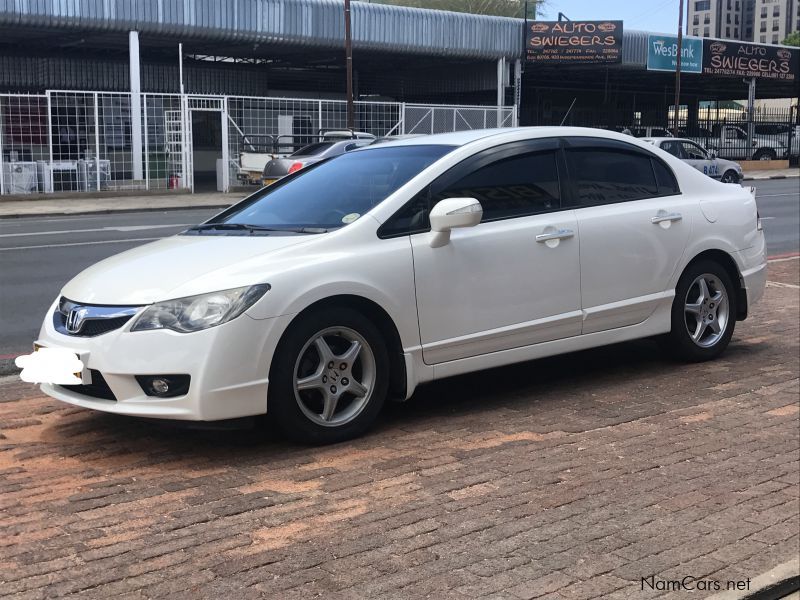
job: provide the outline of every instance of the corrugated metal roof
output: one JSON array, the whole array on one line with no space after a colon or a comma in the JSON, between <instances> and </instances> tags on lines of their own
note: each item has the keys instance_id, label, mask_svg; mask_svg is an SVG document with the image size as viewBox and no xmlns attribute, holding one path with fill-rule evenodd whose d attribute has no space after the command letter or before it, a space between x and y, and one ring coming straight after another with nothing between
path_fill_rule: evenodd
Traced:
<instances>
[{"instance_id":1,"label":"corrugated metal roof","mask_svg":"<svg viewBox=\"0 0 800 600\"><path fill-rule=\"evenodd\" d=\"M143 33L226 42L248 42L292 46L340 48L344 35L343 1L335 0L0 0L0 26L15 26L112 31L136 30ZM359 2L353 2L352 7L354 48L435 56L492 59L521 56L522 48L522 21L518 19L473 15Z\"/></svg>"}]
</instances>

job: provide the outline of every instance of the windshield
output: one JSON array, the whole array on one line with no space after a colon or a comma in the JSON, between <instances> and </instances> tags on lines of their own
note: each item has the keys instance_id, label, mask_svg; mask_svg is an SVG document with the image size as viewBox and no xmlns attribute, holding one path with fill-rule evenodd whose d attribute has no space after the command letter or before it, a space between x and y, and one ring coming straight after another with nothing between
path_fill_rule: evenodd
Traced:
<instances>
[{"instance_id":1,"label":"windshield","mask_svg":"<svg viewBox=\"0 0 800 600\"><path fill-rule=\"evenodd\" d=\"M301 233L319 233L344 226L358 219L431 164L455 148L451 146L431 145L373 148L345 154L311 166L253 195L241 203L220 214L199 229L204 233L217 234L252 235L266 231L283 231ZM226 224L222 227L212 227L211 224Z\"/></svg>"}]
</instances>

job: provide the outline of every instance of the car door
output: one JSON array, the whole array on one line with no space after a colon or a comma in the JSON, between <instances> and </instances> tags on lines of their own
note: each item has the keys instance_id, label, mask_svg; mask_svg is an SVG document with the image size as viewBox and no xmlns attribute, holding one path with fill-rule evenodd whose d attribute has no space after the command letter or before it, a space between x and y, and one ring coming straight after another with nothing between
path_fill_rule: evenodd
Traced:
<instances>
[{"instance_id":1,"label":"car door","mask_svg":"<svg viewBox=\"0 0 800 600\"><path fill-rule=\"evenodd\" d=\"M577 335L581 329L578 238L574 211L562 208L559 173L565 168L560 162L557 139L506 144L477 154L448 171L401 211L398 220L417 232L411 234L420 332L424 362L436 364ZM473 197L481 203L484 217L476 227L452 230L449 244L432 248L426 212L440 200L453 197Z\"/></svg>"},{"instance_id":2,"label":"car door","mask_svg":"<svg viewBox=\"0 0 800 600\"><path fill-rule=\"evenodd\" d=\"M695 203L681 193L673 173L663 161L644 149L619 141L594 138L569 138L564 141L569 180L567 200L576 210L580 240L580 264L584 334L637 324L645 320L672 293L668 287L686 246L695 214Z\"/></svg>"},{"instance_id":3,"label":"car door","mask_svg":"<svg viewBox=\"0 0 800 600\"><path fill-rule=\"evenodd\" d=\"M717 160L711 158L705 149L693 142L687 140L683 140L679 142L682 148L682 154L683 160L699 171L708 176L717 179L721 177Z\"/></svg>"}]
</instances>

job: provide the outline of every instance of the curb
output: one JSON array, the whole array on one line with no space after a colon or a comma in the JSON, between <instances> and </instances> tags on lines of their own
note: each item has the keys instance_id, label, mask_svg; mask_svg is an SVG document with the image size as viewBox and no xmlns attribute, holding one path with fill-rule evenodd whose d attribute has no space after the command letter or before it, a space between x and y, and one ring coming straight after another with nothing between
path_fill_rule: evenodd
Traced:
<instances>
[{"instance_id":1,"label":"curb","mask_svg":"<svg viewBox=\"0 0 800 600\"><path fill-rule=\"evenodd\" d=\"M223 209L228 208L232 204L225 204L223 205L200 205L178 206L156 207L122 208L114 208L94 210L62 212L54 212L4 215L0 215L0 220L34 217L49 217L78 216L142 212L169 211L211 209Z\"/></svg>"},{"instance_id":2,"label":"curb","mask_svg":"<svg viewBox=\"0 0 800 600\"><path fill-rule=\"evenodd\" d=\"M759 575L751 581L751 589L744 591L727 591L710 596L705 600L777 600L799 590L800 590L800 559L796 558L779 565L768 572Z\"/></svg>"},{"instance_id":3,"label":"curb","mask_svg":"<svg viewBox=\"0 0 800 600\"><path fill-rule=\"evenodd\" d=\"M782 175L756 176L749 177L747 176L743 177L742 181L772 180L795 178L800 177L800 174Z\"/></svg>"}]
</instances>

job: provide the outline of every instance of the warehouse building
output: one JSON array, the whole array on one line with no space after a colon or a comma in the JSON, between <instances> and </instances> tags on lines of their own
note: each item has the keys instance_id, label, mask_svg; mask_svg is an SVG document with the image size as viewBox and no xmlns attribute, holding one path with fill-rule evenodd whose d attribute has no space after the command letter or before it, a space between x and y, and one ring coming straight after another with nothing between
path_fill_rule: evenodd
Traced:
<instances>
[{"instance_id":1,"label":"warehouse building","mask_svg":"<svg viewBox=\"0 0 800 600\"><path fill-rule=\"evenodd\" d=\"M223 190L238 184L243 154L266 152L279 136L281 143L296 146L312 140L322 131L342 128L346 125L343 3L338 0L137 0L63 0L59 2L0 2L0 152L3 162L0 193L144 189L197 188L204 180ZM671 73L647 70L649 33L625 30L620 37L619 59L616 63L555 65L526 61L526 23L521 20L353 2L354 94L357 100L355 128L377 135L442 132L469 128L558 123L566 116L570 124L610 126L634 119L666 120L675 78ZM691 117L703 100L724 101L748 96L740 78L701 74L684 78L684 97ZM758 84L759 98L796 95L796 80L766 79Z\"/></svg>"}]
</instances>

